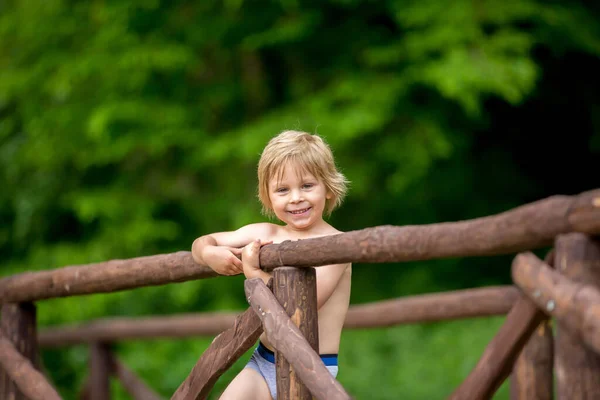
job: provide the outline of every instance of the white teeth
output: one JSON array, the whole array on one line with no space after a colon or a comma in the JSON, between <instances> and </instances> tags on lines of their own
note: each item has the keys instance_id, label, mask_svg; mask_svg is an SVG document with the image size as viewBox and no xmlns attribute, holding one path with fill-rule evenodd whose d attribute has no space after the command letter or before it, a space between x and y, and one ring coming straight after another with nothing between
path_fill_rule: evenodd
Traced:
<instances>
[{"instance_id":1,"label":"white teeth","mask_svg":"<svg viewBox=\"0 0 600 400\"><path fill-rule=\"evenodd\" d=\"M307 211L308 209L308 208L306 209L293 211L289 211L290 213L295 214L301 214Z\"/></svg>"}]
</instances>

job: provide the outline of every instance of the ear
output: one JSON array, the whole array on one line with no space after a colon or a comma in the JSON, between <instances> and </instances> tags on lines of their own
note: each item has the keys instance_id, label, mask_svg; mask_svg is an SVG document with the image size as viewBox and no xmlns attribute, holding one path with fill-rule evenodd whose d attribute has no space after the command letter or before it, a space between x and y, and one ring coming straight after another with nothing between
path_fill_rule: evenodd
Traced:
<instances>
[{"instance_id":1,"label":"ear","mask_svg":"<svg viewBox=\"0 0 600 400\"><path fill-rule=\"evenodd\" d=\"M326 199L329 200L333 197L333 195L329 190L326 195Z\"/></svg>"}]
</instances>

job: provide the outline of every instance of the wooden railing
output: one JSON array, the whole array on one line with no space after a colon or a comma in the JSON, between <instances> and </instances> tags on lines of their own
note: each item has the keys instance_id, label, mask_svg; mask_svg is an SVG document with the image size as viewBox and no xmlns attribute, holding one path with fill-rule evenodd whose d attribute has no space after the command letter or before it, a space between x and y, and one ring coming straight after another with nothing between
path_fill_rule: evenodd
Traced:
<instances>
[{"instance_id":1,"label":"wooden railing","mask_svg":"<svg viewBox=\"0 0 600 400\"><path fill-rule=\"evenodd\" d=\"M260 255L261 266L269 271L282 266L308 267L347 262L380 263L517 253L512 266L514 288L488 288L488 293L475 291L415 297L350 308L345 327L363 327L467 317L509 311L504 324L471 373L449 398L456 399L488 399L512 371L513 375L511 391L513 398L544 398L540 392L552 393L552 361L555 357L558 398L578 398L600 394L600 268L600 245L592 238L600 233L600 189L573 196L555 196L496 215L467 221L417 226L382 226L325 237L263 246ZM42 299L114 291L216 276L209 268L194 263L188 251L170 254L68 267L47 271L20 274L0 279L0 300L3 304L0 343L0 398L20 392L31 399L60 397L39 371L34 302ZM253 345L264 328L269 337L274 336L275 328L289 333L280 339L271 341L316 398L350 398L342 386L323 371L316 352L298 336L297 328L260 281L245 281L251 307L241 315L181 316L170 319L189 327L189 334L220 332L172 398L205 398L219 376ZM144 319L138 322L113 319L86 326L61 328L40 333L40 344L46 346L72 344L78 341L99 344L125 339L170 335L164 330L165 319ZM455 299L468 294L494 300L493 305L472 309ZM231 328L208 331L200 326L203 319L217 319ZM546 324L549 318L555 319L559 332L555 355L551 354L552 333ZM528 251L554 245L555 252L544 262ZM377 308L398 311L387 315L384 321L377 322ZM444 311L432 311L442 295L449 301ZM302 352L290 353L291 337ZM106 383L107 372L98 375ZM550 267L553 259L556 269Z\"/></svg>"}]
</instances>

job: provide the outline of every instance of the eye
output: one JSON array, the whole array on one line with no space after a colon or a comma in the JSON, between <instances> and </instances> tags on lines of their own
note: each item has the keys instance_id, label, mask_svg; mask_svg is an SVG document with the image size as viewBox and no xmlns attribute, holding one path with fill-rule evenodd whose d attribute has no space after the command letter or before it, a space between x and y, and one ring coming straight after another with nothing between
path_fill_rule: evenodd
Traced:
<instances>
[{"instance_id":1,"label":"eye","mask_svg":"<svg viewBox=\"0 0 600 400\"><path fill-rule=\"evenodd\" d=\"M313 183L306 183L304 184L303 184L302 188L305 189L309 189L315 186Z\"/></svg>"},{"instance_id":2,"label":"eye","mask_svg":"<svg viewBox=\"0 0 600 400\"><path fill-rule=\"evenodd\" d=\"M279 188L278 188L274 191L277 193L285 193L287 190L287 188L281 187Z\"/></svg>"}]
</instances>

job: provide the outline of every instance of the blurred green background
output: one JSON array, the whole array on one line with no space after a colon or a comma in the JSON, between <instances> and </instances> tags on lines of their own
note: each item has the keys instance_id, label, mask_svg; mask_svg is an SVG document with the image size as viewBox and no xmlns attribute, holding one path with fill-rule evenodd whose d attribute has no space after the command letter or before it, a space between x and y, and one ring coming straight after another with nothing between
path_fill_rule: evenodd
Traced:
<instances>
[{"instance_id":1,"label":"blurred green background","mask_svg":"<svg viewBox=\"0 0 600 400\"><path fill-rule=\"evenodd\" d=\"M325 1L184 1L122 0L117 1L3 0L0 8L0 275L189 249L196 236L263 220L256 196L256 165L261 150L270 137L287 128L319 133L331 144L339 166L352 183L348 199L329 221L343 231L385 224L402 225L453 221L489 215L556 194L573 194L599 187L600 123L600 9L591 2L515 0ZM343 333L339 381L358 399L439 399L449 395L467 375L504 319L495 318ZM96 318L245 309L242 276L184 283L106 294L38 302L40 327L92 320ZM379 265L354 265L353 304L413 294L508 283L511 255L496 257ZM212 338L127 342L116 344L118 355L154 389L168 398L185 378ZM88 370L85 346L43 351L43 360L54 384L66 399L75 399ZM213 399L244 364L245 357L216 384ZM119 385L114 383L115 399L128 398ZM495 398L507 399L508 385L504 385Z\"/></svg>"}]
</instances>

